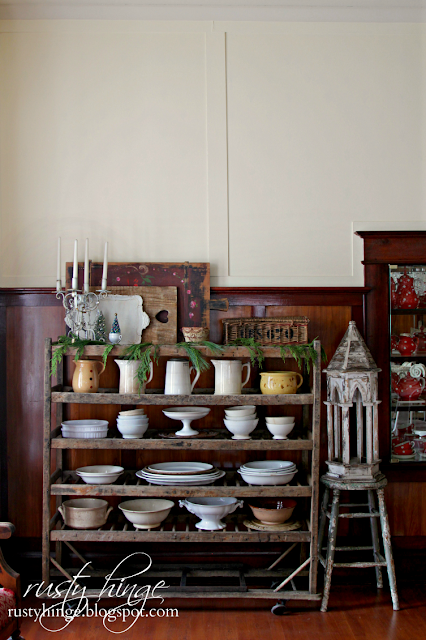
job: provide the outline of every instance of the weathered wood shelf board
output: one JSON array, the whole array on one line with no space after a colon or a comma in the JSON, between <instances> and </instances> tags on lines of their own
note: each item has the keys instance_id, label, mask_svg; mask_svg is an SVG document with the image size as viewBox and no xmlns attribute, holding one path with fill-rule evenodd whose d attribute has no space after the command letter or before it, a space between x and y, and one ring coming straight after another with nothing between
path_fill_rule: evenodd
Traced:
<instances>
[{"instance_id":1,"label":"weathered wood shelf board","mask_svg":"<svg viewBox=\"0 0 426 640\"><path fill-rule=\"evenodd\" d=\"M186 567L182 574L180 586L171 585L167 597L235 597L239 598L317 600L317 562L321 378L320 367L321 346L317 340L314 344L318 363L313 367L311 392L285 395L262 395L259 389L246 389L239 395L215 395L213 389L198 389L191 395L165 395L163 389L150 389L144 394L119 394L117 388L104 388L93 394L74 393L71 387L63 385L63 364L57 370L56 385L52 387L51 376L52 343L48 338L45 343L43 473L43 579L47 585L57 573L68 578L76 567L67 568L64 551L67 547L83 562L78 546L78 542L229 543L272 543L284 546L278 562L280 571L278 592L269 587L277 570L253 569L260 572L251 587L245 583L245 572L233 570L232 577L240 575L238 586L209 584L197 587L186 585ZM154 415L162 415L159 411L149 410L151 426L141 439L123 439L113 425L120 406L135 407L144 405L155 407L182 406L288 406L300 407L296 426L289 439L275 441L261 424L250 440L234 440L223 424L207 423L204 427L210 433L203 439L203 426L199 431L199 437L186 439L171 437L181 425L155 422ZM155 485L140 479L128 467L116 483L103 485L84 483L70 467L78 466L73 453L67 454L67 450L92 450L87 456L105 459L105 454L95 455L93 450L142 451L156 450L176 452L175 459L185 460L194 452L223 452L213 456L203 456L226 470L226 475L215 483L201 486L175 484L169 485ZM302 525L300 529L292 531L256 531L244 526L244 520L253 518L248 508L252 498L299 498L294 516ZM242 512L225 518L226 529L218 531L199 531L195 525L198 519L177 509L177 498L232 497L245 499ZM258 460L265 457L284 459L287 452L298 452L298 472L288 485L248 485L236 471L243 461L252 458L246 453L251 451ZM114 507L106 524L97 530L71 530L64 524L58 508L66 498L78 496L114 498ZM119 498L161 497L174 499L175 506L160 528L149 530L136 530L117 508ZM96 406L108 405L109 436L101 439L62 438L61 431L64 404L92 405L85 411L76 410L76 414L97 416ZM225 346L219 357L247 359L251 356L246 348ZM223 571L218 563L209 563L206 577L231 577L231 564ZM158 356L187 356L186 351L173 345L159 345ZM280 561L298 545L300 557L294 569L292 561L286 565ZM138 465L140 456L123 453L120 457L124 467ZM102 357L105 346L85 347L84 357ZM281 359L280 347L263 347L264 357ZM309 584L306 590L297 590L292 578L296 575L304 576ZM170 563L164 574L165 579L176 576L176 563ZM125 346L113 347L109 357L124 355ZM100 590L91 588L86 591L87 597L99 597ZM198 347L205 357L214 357L207 347ZM68 348L66 355L73 357L77 350ZM211 555L221 556L221 548L217 547ZM283 591L290 579L292 590ZM56 510L52 510L51 498L55 498ZM55 556L51 552L52 542L55 547ZM57 461L52 468L52 455Z\"/></svg>"},{"instance_id":2,"label":"weathered wood shelf board","mask_svg":"<svg viewBox=\"0 0 426 640\"><path fill-rule=\"evenodd\" d=\"M161 497L215 497L219 496L228 497L255 498L259 493L259 486L249 485L243 481L236 472L228 472L225 477L213 484L202 486L166 486L149 484L135 476L133 472L125 472L116 483L108 485L92 485L84 483L73 471L64 471L61 477L55 480L51 486L51 495L117 496L142 497L156 496ZM274 486L261 486L262 494L266 497L311 497L312 489L306 478L296 482L295 478L291 484Z\"/></svg>"},{"instance_id":3,"label":"weathered wood shelf board","mask_svg":"<svg viewBox=\"0 0 426 640\"><path fill-rule=\"evenodd\" d=\"M197 345L197 349L205 356L217 358L219 357L230 358L250 358L249 350L245 347L223 346L223 350L219 355L215 355L206 347ZM179 356L187 356L187 353L183 347L178 348L174 345L158 345L157 352L158 356L174 357ZM106 345L90 345L85 347L84 352L84 356L102 356ZM265 357L280 357L280 347L269 346L261 348ZM109 355L113 357L123 356L126 349L126 345L118 345L113 348ZM68 348L65 355L75 356L77 349ZM51 350L54 351L60 347L54 345ZM287 357L292 358L290 354Z\"/></svg>"},{"instance_id":4,"label":"weathered wood shelf board","mask_svg":"<svg viewBox=\"0 0 426 640\"><path fill-rule=\"evenodd\" d=\"M120 531L116 529L110 531L96 530L83 530L66 529L62 530L53 530L50 537L54 541L76 541L109 542L115 541L120 542L219 542L244 542L248 543L265 542L310 542L311 532L301 532L295 531L286 533L278 532L245 531L229 532L225 530L220 532L214 531L148 531L132 530Z\"/></svg>"},{"instance_id":5,"label":"weathered wood shelf board","mask_svg":"<svg viewBox=\"0 0 426 640\"><path fill-rule=\"evenodd\" d=\"M142 439L124 439L120 437L111 437L100 439L80 439L57 437L52 437L51 447L57 449L113 449L146 450L203 450L216 451L243 450L262 451L271 450L276 451L295 450L310 451L313 447L313 439L303 439L273 440L269 434L262 439L262 432L258 433L249 440L233 440L224 433L224 437L219 439L202 439L202 429L199 439L185 439L181 438L171 439L159 439L155 430L149 429Z\"/></svg>"},{"instance_id":6,"label":"weathered wood shelf board","mask_svg":"<svg viewBox=\"0 0 426 640\"><path fill-rule=\"evenodd\" d=\"M71 391L52 391L52 403L61 403L90 404L133 405L155 405L174 406L184 404L188 406L211 406L255 404L259 406L282 405L312 405L314 398L313 394L265 395L259 393L234 395L236 396L198 393L184 396L180 395L166 395L162 393L130 394L125 395L114 392L104 392L101 388L98 393L75 393Z\"/></svg>"},{"instance_id":7,"label":"weathered wood shelf board","mask_svg":"<svg viewBox=\"0 0 426 640\"><path fill-rule=\"evenodd\" d=\"M195 526L197 519L189 515L170 515L159 528L150 530L137 530L128 522L120 517L109 522L98 530L75 530L62 525L62 527L51 532L52 540L83 541L110 541L114 540L131 542L135 541L158 542L248 542L309 542L311 534L306 523L302 521L302 526L299 530L284 532L267 532L248 529L244 524L245 515L229 516L224 520L227 528L217 531L199 531Z\"/></svg>"}]
</instances>

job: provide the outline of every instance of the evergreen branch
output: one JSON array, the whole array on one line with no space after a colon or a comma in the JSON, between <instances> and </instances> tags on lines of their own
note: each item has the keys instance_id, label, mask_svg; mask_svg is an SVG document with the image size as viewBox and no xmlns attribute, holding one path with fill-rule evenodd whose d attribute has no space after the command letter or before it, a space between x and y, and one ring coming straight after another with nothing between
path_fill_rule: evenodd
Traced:
<instances>
[{"instance_id":1,"label":"evergreen branch","mask_svg":"<svg viewBox=\"0 0 426 640\"><path fill-rule=\"evenodd\" d=\"M201 343L182 342L175 344L176 348L181 348L185 350L192 364L198 372L207 371L210 367L209 363L197 348Z\"/></svg>"},{"instance_id":2,"label":"evergreen branch","mask_svg":"<svg viewBox=\"0 0 426 640\"><path fill-rule=\"evenodd\" d=\"M262 348L262 345L254 340L254 338L239 338L230 342L229 342L227 346L242 346L248 349L250 357L251 365L255 367L256 361L260 369L263 369L264 355Z\"/></svg>"},{"instance_id":3,"label":"evergreen branch","mask_svg":"<svg viewBox=\"0 0 426 640\"><path fill-rule=\"evenodd\" d=\"M309 343L303 344L290 344L280 347L280 353L284 363L289 354L296 360L296 361L300 369L302 369L304 359L306 366L306 370L309 375L312 366L317 364L318 355L313 344L317 337ZM327 356L322 344L321 346L321 360L325 363L327 360Z\"/></svg>"},{"instance_id":4,"label":"evergreen branch","mask_svg":"<svg viewBox=\"0 0 426 640\"><path fill-rule=\"evenodd\" d=\"M102 355L102 360L105 368L107 364L107 358L110 353L114 347L116 345L112 344L107 344Z\"/></svg>"},{"instance_id":5,"label":"evergreen branch","mask_svg":"<svg viewBox=\"0 0 426 640\"><path fill-rule=\"evenodd\" d=\"M153 361L158 365L158 345L154 345L151 343L141 343L137 344L129 345L124 352L124 359L131 360L139 360L140 363L136 372L135 378L137 378L139 385L139 392L140 392L147 379L150 372L151 362Z\"/></svg>"},{"instance_id":6,"label":"evergreen branch","mask_svg":"<svg viewBox=\"0 0 426 640\"><path fill-rule=\"evenodd\" d=\"M58 365L60 364L68 348L76 348L75 362L79 360L83 354L85 347L89 345L104 345L104 342L82 339L72 333L68 334L70 335L59 336L57 341L52 344L58 347L53 353L51 363L51 376L56 374Z\"/></svg>"},{"instance_id":7,"label":"evergreen branch","mask_svg":"<svg viewBox=\"0 0 426 640\"><path fill-rule=\"evenodd\" d=\"M209 341L202 341L197 345L203 346L209 349L210 352L214 355L219 355L224 351L226 347Z\"/></svg>"}]
</instances>

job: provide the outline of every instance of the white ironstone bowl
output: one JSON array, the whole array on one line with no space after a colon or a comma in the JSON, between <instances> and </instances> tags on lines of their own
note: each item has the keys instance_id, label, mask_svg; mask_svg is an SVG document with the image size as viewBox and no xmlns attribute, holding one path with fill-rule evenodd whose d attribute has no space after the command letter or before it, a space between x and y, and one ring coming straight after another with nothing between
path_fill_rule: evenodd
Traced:
<instances>
[{"instance_id":1,"label":"white ironstone bowl","mask_svg":"<svg viewBox=\"0 0 426 640\"><path fill-rule=\"evenodd\" d=\"M157 527L166 519L169 514L171 509L174 505L174 502L170 500L154 498L156 499L138 499L126 501L119 504L118 507L129 521L138 529L149 529Z\"/></svg>"},{"instance_id":2,"label":"white ironstone bowl","mask_svg":"<svg viewBox=\"0 0 426 640\"><path fill-rule=\"evenodd\" d=\"M214 497L208 498L202 497L180 500L179 507L186 507L188 511L201 519L195 526L199 529L212 531L226 528L226 524L220 520L236 510L239 507L243 507L243 501L233 497Z\"/></svg>"},{"instance_id":3,"label":"white ironstone bowl","mask_svg":"<svg viewBox=\"0 0 426 640\"><path fill-rule=\"evenodd\" d=\"M259 474L251 473L245 473L244 471L238 470L238 473L242 476L243 480L249 484L254 485L264 485L269 486L280 485L284 485L290 482L293 478L297 472L297 470L293 472L286 474L270 473L272 474L264 473L257 473Z\"/></svg>"},{"instance_id":4,"label":"white ironstone bowl","mask_svg":"<svg viewBox=\"0 0 426 640\"><path fill-rule=\"evenodd\" d=\"M117 420L117 426L118 430L122 435L124 439L130 439L141 438L148 429L148 422L144 424L138 424L134 425L119 423Z\"/></svg>"},{"instance_id":5,"label":"white ironstone bowl","mask_svg":"<svg viewBox=\"0 0 426 640\"><path fill-rule=\"evenodd\" d=\"M252 405L242 405L240 406L235 406L225 409L225 413L227 416L230 415L247 416L252 414L256 412L256 406Z\"/></svg>"},{"instance_id":6,"label":"white ironstone bowl","mask_svg":"<svg viewBox=\"0 0 426 640\"><path fill-rule=\"evenodd\" d=\"M257 419L248 419L244 421L239 421L224 419L224 423L227 429L233 434L232 439L251 439L250 433L255 429L259 421L258 417Z\"/></svg>"},{"instance_id":7,"label":"white ironstone bowl","mask_svg":"<svg viewBox=\"0 0 426 640\"><path fill-rule=\"evenodd\" d=\"M266 425L269 432L273 435L273 439L286 439L293 429L296 423L282 424L271 424L267 421Z\"/></svg>"},{"instance_id":8,"label":"white ironstone bowl","mask_svg":"<svg viewBox=\"0 0 426 640\"><path fill-rule=\"evenodd\" d=\"M116 481L123 472L124 468L119 466L107 465L93 465L91 466L82 467L76 469L76 474L81 477L84 482L90 484L110 484Z\"/></svg>"},{"instance_id":9,"label":"white ironstone bowl","mask_svg":"<svg viewBox=\"0 0 426 640\"><path fill-rule=\"evenodd\" d=\"M226 419L230 421L237 422L257 419L257 415L255 411L251 414L242 416L232 414L231 416L226 415Z\"/></svg>"}]
</instances>

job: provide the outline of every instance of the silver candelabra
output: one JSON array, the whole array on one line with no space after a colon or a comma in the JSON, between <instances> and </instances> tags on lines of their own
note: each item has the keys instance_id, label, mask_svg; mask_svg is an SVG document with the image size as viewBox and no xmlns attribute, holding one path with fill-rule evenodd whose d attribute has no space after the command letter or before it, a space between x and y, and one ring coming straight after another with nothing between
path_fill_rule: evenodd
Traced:
<instances>
[{"instance_id":1,"label":"silver candelabra","mask_svg":"<svg viewBox=\"0 0 426 640\"><path fill-rule=\"evenodd\" d=\"M72 288L67 291L63 290L58 290L56 294L57 299L62 298L62 303L65 310L65 322L75 336L82 337L79 333L84 332L84 339L95 340L95 333L94 329L99 313L98 307L101 299L105 299L110 292L103 288L94 292L88 292L80 290L76 288Z\"/></svg>"}]
</instances>

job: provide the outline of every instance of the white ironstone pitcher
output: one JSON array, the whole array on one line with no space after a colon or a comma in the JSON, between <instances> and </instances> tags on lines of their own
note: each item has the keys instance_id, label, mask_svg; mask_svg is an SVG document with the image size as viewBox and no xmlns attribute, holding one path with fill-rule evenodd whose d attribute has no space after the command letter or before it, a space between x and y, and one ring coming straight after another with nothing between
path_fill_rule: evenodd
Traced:
<instances>
[{"instance_id":1,"label":"white ironstone pitcher","mask_svg":"<svg viewBox=\"0 0 426 640\"><path fill-rule=\"evenodd\" d=\"M151 382L153 375L153 365L150 361L150 374L148 380L143 385L141 389L139 387L139 382L136 376L137 370L141 361L139 360L122 360L116 359L115 362L119 367L120 371L119 388L119 394L130 394L145 393L145 388L147 383Z\"/></svg>"},{"instance_id":2,"label":"white ironstone pitcher","mask_svg":"<svg viewBox=\"0 0 426 640\"><path fill-rule=\"evenodd\" d=\"M251 370L250 363L243 363L239 360L211 360L211 361L215 368L215 395L234 395L241 394L243 388L247 383L249 379ZM242 371L244 367L247 367L247 374L243 383L242 381Z\"/></svg>"},{"instance_id":3,"label":"white ironstone pitcher","mask_svg":"<svg viewBox=\"0 0 426 640\"><path fill-rule=\"evenodd\" d=\"M200 371L197 372L191 385L190 375L194 371L196 371L195 367L189 367L189 363L187 359L177 358L168 360L166 365L165 388L164 394L169 395L190 395L192 392L194 387L200 376Z\"/></svg>"}]
</instances>

